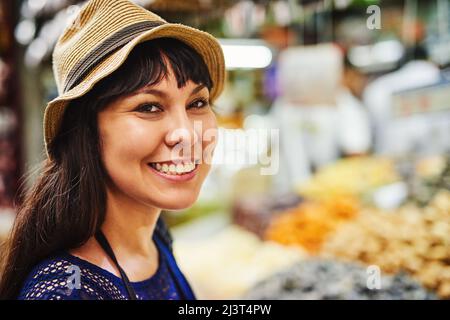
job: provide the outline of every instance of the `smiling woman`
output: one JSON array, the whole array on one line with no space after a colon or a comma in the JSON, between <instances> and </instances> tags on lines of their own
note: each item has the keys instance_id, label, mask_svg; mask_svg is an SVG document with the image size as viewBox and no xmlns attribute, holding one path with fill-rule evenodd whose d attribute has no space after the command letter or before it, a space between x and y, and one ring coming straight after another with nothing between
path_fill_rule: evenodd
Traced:
<instances>
[{"instance_id":1,"label":"smiling woman","mask_svg":"<svg viewBox=\"0 0 450 320\"><path fill-rule=\"evenodd\" d=\"M179 40L164 38L143 43L134 50L128 60L111 79L106 79L104 92L114 92L116 88L129 89L114 95L118 97L106 104L98 114L99 137L102 143L101 153L104 165L110 177L121 190L134 193L132 197L144 203L149 203L158 208L176 210L191 206L197 198L201 185L209 170L209 163L203 159L204 153L196 154L194 149L209 150L208 146L215 141L206 141L202 131L217 129L215 116L209 104L209 93L213 85L206 66L199 55Z\"/></svg>"},{"instance_id":2,"label":"smiling woman","mask_svg":"<svg viewBox=\"0 0 450 320\"><path fill-rule=\"evenodd\" d=\"M48 158L44 161L41 175L27 193L8 241L0 270L0 298L8 299L195 299L195 295L178 267L172 253L170 235L159 217L162 209L177 210L193 206L210 168L210 161L216 141L205 137L204 132L217 130L215 117L211 105L222 90L224 73L223 54L217 41L207 33L179 24L171 24L126 0L118 0L113 3L105 0L90 0L80 12L77 23L65 30L54 51L54 72L61 95L47 105L44 119L46 150Z\"/></svg>"}]
</instances>

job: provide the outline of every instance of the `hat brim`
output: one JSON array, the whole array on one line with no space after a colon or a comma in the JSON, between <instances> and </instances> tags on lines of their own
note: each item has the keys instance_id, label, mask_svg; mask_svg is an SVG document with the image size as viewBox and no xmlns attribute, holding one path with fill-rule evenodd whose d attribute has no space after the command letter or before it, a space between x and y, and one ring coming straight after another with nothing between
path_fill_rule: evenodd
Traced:
<instances>
[{"instance_id":1,"label":"hat brim","mask_svg":"<svg viewBox=\"0 0 450 320\"><path fill-rule=\"evenodd\" d=\"M154 39L166 37L177 39L184 42L189 45L201 55L207 65L213 84L210 94L211 101L214 101L222 92L225 80L225 65L223 52L217 40L209 34L200 30L180 24L167 23L144 32L116 51L103 60L90 71L83 81L72 89L59 96L47 104L44 114L44 136L45 148L48 156L50 157L48 146L57 133L60 125L65 108L70 101L78 98L84 95L92 89L94 85L118 69L126 60L131 51L140 43Z\"/></svg>"}]
</instances>

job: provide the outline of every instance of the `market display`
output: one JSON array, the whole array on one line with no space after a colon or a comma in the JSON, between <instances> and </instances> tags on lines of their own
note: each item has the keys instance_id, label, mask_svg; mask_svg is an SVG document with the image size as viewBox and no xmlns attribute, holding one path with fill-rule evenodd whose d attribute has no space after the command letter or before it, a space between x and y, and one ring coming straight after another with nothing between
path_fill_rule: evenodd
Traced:
<instances>
[{"instance_id":1,"label":"market display","mask_svg":"<svg viewBox=\"0 0 450 320\"><path fill-rule=\"evenodd\" d=\"M403 270L407 272L429 289L433 289L440 297L450 298L450 191L443 190L437 194L429 206L422 208L410 205L389 212L372 209L363 210L355 220L344 225L325 243L322 254L327 257L337 257L379 266L384 272L391 273Z\"/></svg>"},{"instance_id":2,"label":"market display","mask_svg":"<svg viewBox=\"0 0 450 320\"><path fill-rule=\"evenodd\" d=\"M332 259L343 259L380 267L382 271L391 274L403 271L442 298L450 298L450 218L449 157L434 156L416 160L406 159L394 166L394 162L386 159L364 158L343 160L318 172L303 189L302 196L307 195L302 203L273 217L265 233L265 239L289 245L298 245L313 254ZM374 202L370 201L381 187L400 179L393 167L398 168L407 179L405 183L408 193L400 207L391 210L376 208Z\"/></svg>"},{"instance_id":3,"label":"market display","mask_svg":"<svg viewBox=\"0 0 450 320\"><path fill-rule=\"evenodd\" d=\"M362 199L369 193L380 186L394 182L400 179L395 169L394 163L387 158L377 157L354 157L341 160L322 168L314 175L312 179L298 188L298 192L308 198L315 199L320 199L338 196L351 196L358 197Z\"/></svg>"},{"instance_id":4,"label":"market display","mask_svg":"<svg viewBox=\"0 0 450 320\"><path fill-rule=\"evenodd\" d=\"M349 263L326 260L309 260L303 261L284 271L258 284L244 295L244 299L252 299L257 300L261 299L300 300L332 299L367 300L375 300L412 299L416 300L427 299L435 299L434 295L423 288L420 284L404 274L388 275L382 275L380 288L369 289L367 283L368 276L367 269L362 266Z\"/></svg>"},{"instance_id":5,"label":"market display","mask_svg":"<svg viewBox=\"0 0 450 320\"><path fill-rule=\"evenodd\" d=\"M287 267L303 259L306 255L304 251L298 248L290 248L271 242L263 242L255 235L237 226L230 226L206 240L192 241L185 240L175 241L175 255L181 268L190 281L196 293L200 298L209 299L229 299L238 297L258 282Z\"/></svg>"},{"instance_id":6,"label":"market display","mask_svg":"<svg viewBox=\"0 0 450 320\"><path fill-rule=\"evenodd\" d=\"M330 234L343 223L355 217L359 209L359 205L357 200L351 197L336 197L321 201L311 202L313 201L303 203L295 208L286 211L274 219L268 228L265 235L266 239L289 245L299 245L306 249L309 253L317 253L320 249L327 236Z\"/></svg>"},{"instance_id":7,"label":"market display","mask_svg":"<svg viewBox=\"0 0 450 320\"><path fill-rule=\"evenodd\" d=\"M233 222L246 229L253 232L262 238L263 238L269 225L275 216L290 208L296 207L300 203L302 202L302 198L298 195L293 193L288 194L278 195L268 195L248 197L240 199L235 203L232 210L233 212Z\"/></svg>"}]
</instances>

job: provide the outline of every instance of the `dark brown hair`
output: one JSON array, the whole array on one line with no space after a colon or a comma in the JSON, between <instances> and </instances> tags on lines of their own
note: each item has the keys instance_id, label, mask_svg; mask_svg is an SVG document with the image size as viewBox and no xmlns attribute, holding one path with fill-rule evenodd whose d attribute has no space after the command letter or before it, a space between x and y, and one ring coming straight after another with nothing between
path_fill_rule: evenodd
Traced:
<instances>
[{"instance_id":1,"label":"dark brown hair","mask_svg":"<svg viewBox=\"0 0 450 320\"><path fill-rule=\"evenodd\" d=\"M188 80L205 85L210 91L213 85L207 67L199 54L190 47L179 40L168 38L162 38L142 43L133 50L124 64L108 77L96 84L92 90L84 96L71 102L67 107L58 134L48 147L52 158L42 162L42 171L32 187L27 190L23 201L17 209L17 216L12 230L5 244L0 270L0 299L15 299L18 295L27 275L38 262L60 251L75 248L86 242L101 226L105 218L106 198L106 182L108 178L100 158L100 145L97 124L97 115L100 110L117 97L131 93L147 85L155 84L162 80L168 73L166 61L170 64L179 88L183 87Z\"/></svg>"}]
</instances>

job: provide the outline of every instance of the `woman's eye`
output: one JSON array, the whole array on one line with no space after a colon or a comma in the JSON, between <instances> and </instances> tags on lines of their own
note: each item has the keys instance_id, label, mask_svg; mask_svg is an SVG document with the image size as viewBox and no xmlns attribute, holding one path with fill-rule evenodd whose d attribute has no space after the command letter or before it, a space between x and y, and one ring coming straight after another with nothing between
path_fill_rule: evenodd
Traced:
<instances>
[{"instance_id":1,"label":"woman's eye","mask_svg":"<svg viewBox=\"0 0 450 320\"><path fill-rule=\"evenodd\" d=\"M147 103L139 106L139 107L135 110L139 112L150 113L155 113L163 111L162 108L163 107L158 106L160 105Z\"/></svg>"},{"instance_id":2,"label":"woman's eye","mask_svg":"<svg viewBox=\"0 0 450 320\"><path fill-rule=\"evenodd\" d=\"M194 109L200 109L208 106L209 104L210 103L206 100L204 99L200 99L195 101L189 105L189 109L193 108Z\"/></svg>"}]
</instances>

